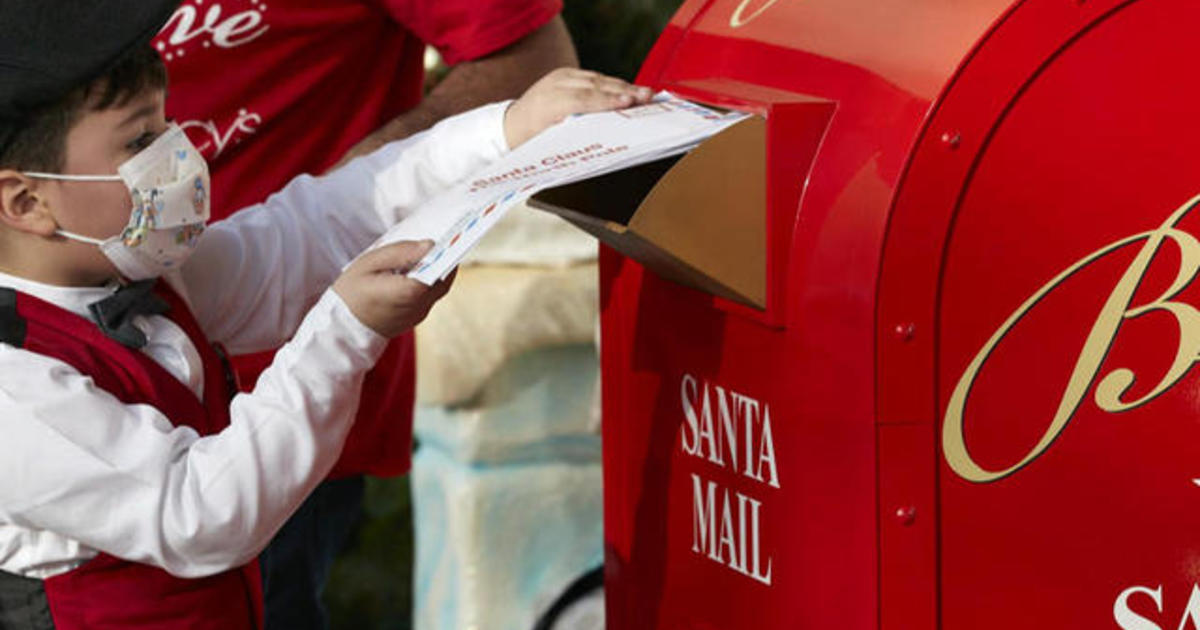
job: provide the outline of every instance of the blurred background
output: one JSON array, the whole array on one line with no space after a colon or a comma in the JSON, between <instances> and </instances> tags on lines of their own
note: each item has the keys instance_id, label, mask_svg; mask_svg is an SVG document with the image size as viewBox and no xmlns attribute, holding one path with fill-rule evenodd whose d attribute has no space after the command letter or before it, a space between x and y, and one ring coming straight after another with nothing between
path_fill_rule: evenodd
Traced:
<instances>
[{"instance_id":1,"label":"blurred background","mask_svg":"<svg viewBox=\"0 0 1200 630\"><path fill-rule=\"evenodd\" d=\"M326 595L332 629L374 629L405 630L413 628L413 591L414 539L412 517L412 496L409 477L379 479L367 477L365 503L366 518L360 522L355 536L334 567ZM582 67L633 80L642 61L663 28L683 0L565 0L563 16L572 33ZM427 88L433 86L446 70L436 53L431 51L426 60L428 71ZM435 310L430 320L438 316Z\"/></svg>"}]
</instances>

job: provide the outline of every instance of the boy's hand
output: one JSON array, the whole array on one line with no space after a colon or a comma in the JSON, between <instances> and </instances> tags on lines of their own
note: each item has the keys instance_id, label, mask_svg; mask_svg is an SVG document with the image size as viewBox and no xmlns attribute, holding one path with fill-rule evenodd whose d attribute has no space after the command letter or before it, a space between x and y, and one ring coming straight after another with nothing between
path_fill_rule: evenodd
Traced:
<instances>
[{"instance_id":1,"label":"boy's hand","mask_svg":"<svg viewBox=\"0 0 1200 630\"><path fill-rule=\"evenodd\" d=\"M560 68L549 73L533 85L507 109L504 122L505 135L510 148L515 148L547 128L573 114L618 109L648 102L653 95L649 88L634 86L622 80L590 71L571 68Z\"/></svg>"},{"instance_id":2,"label":"boy's hand","mask_svg":"<svg viewBox=\"0 0 1200 630\"><path fill-rule=\"evenodd\" d=\"M425 318L431 308L448 290L453 280L452 275L432 286L427 286L404 275L434 246L432 241L394 243L369 252L351 264L333 284L333 289L361 322L383 336L391 338L409 330Z\"/></svg>"}]
</instances>

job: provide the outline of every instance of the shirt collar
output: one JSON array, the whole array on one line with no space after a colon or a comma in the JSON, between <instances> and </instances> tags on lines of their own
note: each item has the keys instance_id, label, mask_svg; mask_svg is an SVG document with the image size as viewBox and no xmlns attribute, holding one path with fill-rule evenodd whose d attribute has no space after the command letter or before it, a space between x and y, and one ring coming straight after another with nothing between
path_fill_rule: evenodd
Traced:
<instances>
[{"instance_id":1,"label":"shirt collar","mask_svg":"<svg viewBox=\"0 0 1200 630\"><path fill-rule=\"evenodd\" d=\"M108 285L96 287L71 287L46 284L20 277L0 272L0 286L8 287L50 303L84 317L90 319L88 305L112 294L119 285L114 281Z\"/></svg>"}]
</instances>

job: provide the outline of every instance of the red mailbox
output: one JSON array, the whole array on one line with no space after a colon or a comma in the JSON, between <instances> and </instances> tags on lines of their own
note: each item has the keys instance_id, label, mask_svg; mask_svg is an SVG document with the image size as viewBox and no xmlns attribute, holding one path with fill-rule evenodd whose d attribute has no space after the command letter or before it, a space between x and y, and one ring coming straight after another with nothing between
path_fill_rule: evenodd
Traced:
<instances>
[{"instance_id":1,"label":"red mailbox","mask_svg":"<svg viewBox=\"0 0 1200 630\"><path fill-rule=\"evenodd\" d=\"M702 254L755 272L747 291L692 281L698 265L650 254L635 260L606 249L602 258L604 442L608 623L614 630L784 628L1010 630L1016 628L1200 629L1200 413L1200 382L1192 365L1200 355L1200 211L1191 212L1200 191L1200 92L1191 82L1200 3L1185 0L691 0L677 13L643 68L639 82L707 104L759 113L765 120L748 148L692 172L693 181L725 177L762 194L721 201L724 213L748 218L752 247L734 244L747 233L708 234ZM666 195L682 233L703 233L710 222L687 209L704 201Z\"/></svg>"}]
</instances>

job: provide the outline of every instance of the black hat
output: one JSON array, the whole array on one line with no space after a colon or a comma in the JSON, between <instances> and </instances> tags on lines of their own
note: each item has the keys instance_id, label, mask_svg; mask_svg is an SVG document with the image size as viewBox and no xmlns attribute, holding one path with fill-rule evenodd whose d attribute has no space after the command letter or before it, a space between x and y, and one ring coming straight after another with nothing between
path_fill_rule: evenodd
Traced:
<instances>
[{"instance_id":1,"label":"black hat","mask_svg":"<svg viewBox=\"0 0 1200 630\"><path fill-rule=\"evenodd\" d=\"M126 52L149 42L170 17L178 4L178 0L0 0L0 152L6 147L34 110L64 97L74 89L100 76Z\"/></svg>"}]
</instances>

